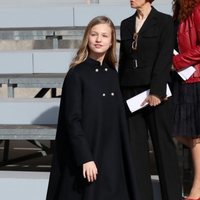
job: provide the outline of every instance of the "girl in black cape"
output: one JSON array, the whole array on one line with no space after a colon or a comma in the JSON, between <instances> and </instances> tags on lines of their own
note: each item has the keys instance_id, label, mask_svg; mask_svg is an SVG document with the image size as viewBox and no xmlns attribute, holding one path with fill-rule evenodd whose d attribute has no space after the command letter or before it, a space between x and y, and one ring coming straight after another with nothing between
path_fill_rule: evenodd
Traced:
<instances>
[{"instance_id":1,"label":"girl in black cape","mask_svg":"<svg viewBox=\"0 0 200 200\"><path fill-rule=\"evenodd\" d=\"M111 20L104 16L99 16L90 21L85 31L82 43L76 55L71 64L70 69L65 78L62 91L55 147L46 200L133 200L137 199L135 189L133 168L129 153L129 141L124 106L118 81L118 75L115 68L116 60L116 37L115 28Z\"/></svg>"}]
</instances>

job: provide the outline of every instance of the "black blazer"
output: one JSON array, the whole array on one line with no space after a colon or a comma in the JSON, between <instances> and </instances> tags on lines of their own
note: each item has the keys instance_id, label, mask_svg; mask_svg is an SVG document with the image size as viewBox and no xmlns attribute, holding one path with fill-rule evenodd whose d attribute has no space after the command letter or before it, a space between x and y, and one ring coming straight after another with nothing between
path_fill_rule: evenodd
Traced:
<instances>
[{"instance_id":1,"label":"black blazer","mask_svg":"<svg viewBox=\"0 0 200 200\"><path fill-rule=\"evenodd\" d=\"M139 32L138 39L138 44L137 49L134 54L131 46L133 39L133 34L135 31L135 27L136 13L132 16L126 19L121 22L120 30L121 40L120 49L119 70L119 74L120 82L122 87L142 86L146 86L150 88L150 93L162 97L166 97L166 84L169 79L170 75L170 69L172 64L172 60L174 44L174 33L173 22L172 17L166 14L162 13L158 11L153 7L150 13ZM135 63L133 54L137 57L137 62L138 66L135 68L134 62Z\"/></svg>"}]
</instances>

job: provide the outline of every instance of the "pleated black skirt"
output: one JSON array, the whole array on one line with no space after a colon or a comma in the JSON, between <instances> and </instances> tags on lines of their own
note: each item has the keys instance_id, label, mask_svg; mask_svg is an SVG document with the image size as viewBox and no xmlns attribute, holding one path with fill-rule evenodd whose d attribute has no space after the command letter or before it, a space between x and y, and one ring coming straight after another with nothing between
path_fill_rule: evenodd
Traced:
<instances>
[{"instance_id":1,"label":"pleated black skirt","mask_svg":"<svg viewBox=\"0 0 200 200\"><path fill-rule=\"evenodd\" d=\"M187 136L193 138L199 138L200 136L200 82L196 83L185 83L181 80L179 79L174 82L173 87L173 122L172 135L175 136Z\"/></svg>"}]
</instances>

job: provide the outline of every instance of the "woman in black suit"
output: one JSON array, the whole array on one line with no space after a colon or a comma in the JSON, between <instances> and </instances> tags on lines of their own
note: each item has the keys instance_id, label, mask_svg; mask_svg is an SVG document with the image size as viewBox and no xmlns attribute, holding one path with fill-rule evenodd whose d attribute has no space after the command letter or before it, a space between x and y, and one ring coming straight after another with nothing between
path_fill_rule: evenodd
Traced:
<instances>
[{"instance_id":1,"label":"woman in black suit","mask_svg":"<svg viewBox=\"0 0 200 200\"><path fill-rule=\"evenodd\" d=\"M177 200L181 199L181 186L177 160L176 149L170 133L171 129L171 99L166 97L166 86L170 77L170 70L172 61L174 36L173 23L172 19L169 15L159 12L151 6L152 0L130 0L131 7L137 10L134 15L122 21L120 29L121 33L120 58L119 63L119 77L122 90L125 100L126 100L150 88L150 92L147 98L140 104L147 104L149 105L133 113L128 111L128 117L130 133L130 138L132 149L132 155L135 162L137 183L141 196L140 200L153 200L153 195L150 174L148 136L150 134L154 150L160 182L162 198L164 200Z\"/></svg>"}]
</instances>

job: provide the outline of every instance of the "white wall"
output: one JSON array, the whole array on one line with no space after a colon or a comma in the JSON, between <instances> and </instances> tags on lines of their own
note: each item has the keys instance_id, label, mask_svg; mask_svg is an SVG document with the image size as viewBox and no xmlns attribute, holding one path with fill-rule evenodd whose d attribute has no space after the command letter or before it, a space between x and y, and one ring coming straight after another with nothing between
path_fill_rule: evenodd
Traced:
<instances>
[{"instance_id":1,"label":"white wall","mask_svg":"<svg viewBox=\"0 0 200 200\"><path fill-rule=\"evenodd\" d=\"M157 1L153 2L153 6L158 10L165 13L172 15L172 2L169 0L155 0Z\"/></svg>"},{"instance_id":2,"label":"white wall","mask_svg":"<svg viewBox=\"0 0 200 200\"><path fill-rule=\"evenodd\" d=\"M112 5L118 4L129 5L129 0L27 0L0 0L0 6L5 6L9 5L10 6L14 6L19 5L17 6L28 5L35 5L39 4L46 5L63 4L67 5L68 4L90 4L94 3L107 4L114 4ZM158 4L162 4L164 3L171 4L171 1L173 0L156 0L155 3Z\"/></svg>"},{"instance_id":3,"label":"white wall","mask_svg":"<svg viewBox=\"0 0 200 200\"><path fill-rule=\"evenodd\" d=\"M117 5L129 8L130 6L129 0L27 0L0 0L0 8L20 7L32 8L37 7L41 8L52 7L52 8L57 7L79 6L90 5L100 5L104 6L108 5L117 6ZM162 12L170 14L172 13L172 8L171 10L172 4L172 0L155 0L153 3L154 7L161 11Z\"/></svg>"}]
</instances>

